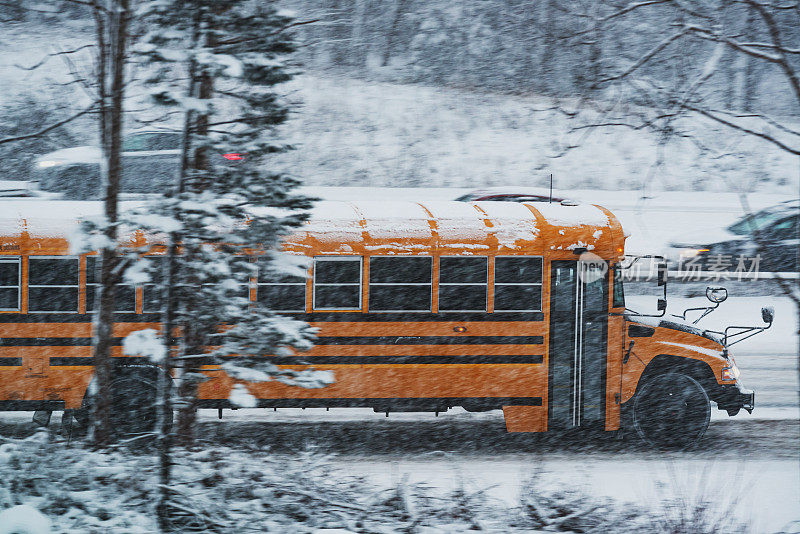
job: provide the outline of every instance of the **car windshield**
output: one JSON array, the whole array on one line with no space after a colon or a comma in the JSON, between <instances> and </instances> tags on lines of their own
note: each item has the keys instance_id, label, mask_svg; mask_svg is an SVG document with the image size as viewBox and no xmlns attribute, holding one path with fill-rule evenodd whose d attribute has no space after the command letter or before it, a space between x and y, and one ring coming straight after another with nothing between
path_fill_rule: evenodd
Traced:
<instances>
[{"instance_id":1,"label":"car windshield","mask_svg":"<svg viewBox=\"0 0 800 534\"><path fill-rule=\"evenodd\" d=\"M127 152L144 151L177 150L180 145L180 135L175 133L148 133L133 135L126 138L123 143L123 151Z\"/></svg>"},{"instance_id":2,"label":"car windshield","mask_svg":"<svg viewBox=\"0 0 800 534\"><path fill-rule=\"evenodd\" d=\"M782 218L786 216L786 212L781 210L767 210L746 216L728 227L728 230L737 235L748 235L755 231L761 231Z\"/></svg>"}]
</instances>

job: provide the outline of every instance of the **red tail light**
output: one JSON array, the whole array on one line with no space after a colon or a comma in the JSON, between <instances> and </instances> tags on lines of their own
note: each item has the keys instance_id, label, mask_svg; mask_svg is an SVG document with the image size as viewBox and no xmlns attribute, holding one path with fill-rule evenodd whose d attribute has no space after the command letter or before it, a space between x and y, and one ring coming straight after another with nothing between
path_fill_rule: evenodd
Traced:
<instances>
[{"instance_id":1,"label":"red tail light","mask_svg":"<svg viewBox=\"0 0 800 534\"><path fill-rule=\"evenodd\" d=\"M241 160L243 159L243 155L239 153L228 153L223 155L224 158L230 161L234 161Z\"/></svg>"}]
</instances>

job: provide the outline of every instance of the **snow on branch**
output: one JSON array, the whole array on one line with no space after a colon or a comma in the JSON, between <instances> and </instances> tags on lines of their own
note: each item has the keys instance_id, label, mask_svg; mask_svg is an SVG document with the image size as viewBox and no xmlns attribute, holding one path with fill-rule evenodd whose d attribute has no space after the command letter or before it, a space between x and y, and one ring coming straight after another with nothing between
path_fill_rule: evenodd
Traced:
<instances>
[{"instance_id":1,"label":"snow on branch","mask_svg":"<svg viewBox=\"0 0 800 534\"><path fill-rule=\"evenodd\" d=\"M159 332L153 329L144 329L132 333L125 337L123 341L123 354L131 356L142 356L146 357L155 363L160 363L164 361L166 357L166 348Z\"/></svg>"}]
</instances>

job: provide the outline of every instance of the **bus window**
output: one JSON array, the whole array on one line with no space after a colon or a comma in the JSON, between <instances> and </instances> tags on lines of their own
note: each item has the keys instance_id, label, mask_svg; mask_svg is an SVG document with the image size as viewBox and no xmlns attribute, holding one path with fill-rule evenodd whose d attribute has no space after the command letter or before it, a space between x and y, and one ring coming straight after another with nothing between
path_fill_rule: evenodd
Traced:
<instances>
[{"instance_id":1,"label":"bus window","mask_svg":"<svg viewBox=\"0 0 800 534\"><path fill-rule=\"evenodd\" d=\"M86 256L86 312L95 312L96 296L98 292L100 276L100 268L101 260L100 256ZM115 312L122 312L135 313L135 287L130 284L117 284L115 292Z\"/></svg>"},{"instance_id":2,"label":"bus window","mask_svg":"<svg viewBox=\"0 0 800 534\"><path fill-rule=\"evenodd\" d=\"M145 258L145 261L154 262L154 269L149 271L151 282L143 285L143 312L148 313L161 312L163 309L163 302L161 288L164 275L164 271L166 264L166 256L153 256Z\"/></svg>"},{"instance_id":3,"label":"bus window","mask_svg":"<svg viewBox=\"0 0 800 534\"><path fill-rule=\"evenodd\" d=\"M625 306L625 301L621 268L619 266L615 266L613 272L613 282L612 305L614 308L623 307Z\"/></svg>"},{"instance_id":4,"label":"bus window","mask_svg":"<svg viewBox=\"0 0 800 534\"><path fill-rule=\"evenodd\" d=\"M347 309L354 310L361 309L361 257L321 257L314 260L314 277L313 306L315 310L342 310Z\"/></svg>"},{"instance_id":5,"label":"bus window","mask_svg":"<svg viewBox=\"0 0 800 534\"><path fill-rule=\"evenodd\" d=\"M369 288L369 311L431 311L432 295L432 257L416 256L412 257L370 257Z\"/></svg>"},{"instance_id":6,"label":"bus window","mask_svg":"<svg viewBox=\"0 0 800 534\"><path fill-rule=\"evenodd\" d=\"M28 260L28 310L32 312L78 312L78 279L79 262L78 258L68 257L37 257L31 256Z\"/></svg>"},{"instance_id":7,"label":"bus window","mask_svg":"<svg viewBox=\"0 0 800 534\"><path fill-rule=\"evenodd\" d=\"M535 257L515 256L511 257L496 257L495 262L495 278L494 311L541 311L542 277L542 257Z\"/></svg>"},{"instance_id":8,"label":"bus window","mask_svg":"<svg viewBox=\"0 0 800 534\"><path fill-rule=\"evenodd\" d=\"M20 261L19 257L3 257L0 261L0 310L7 311L19 311L20 307Z\"/></svg>"},{"instance_id":9,"label":"bus window","mask_svg":"<svg viewBox=\"0 0 800 534\"><path fill-rule=\"evenodd\" d=\"M607 289L608 283L607 268L604 264L600 264L595 262L582 262L582 264L583 298L585 310L592 311L603 310L607 304Z\"/></svg>"},{"instance_id":10,"label":"bus window","mask_svg":"<svg viewBox=\"0 0 800 534\"><path fill-rule=\"evenodd\" d=\"M441 257L439 272L439 311L486 311L488 282L488 257Z\"/></svg>"},{"instance_id":11,"label":"bus window","mask_svg":"<svg viewBox=\"0 0 800 534\"><path fill-rule=\"evenodd\" d=\"M259 258L258 263L257 302L274 311L283 312L305 312L306 280L302 277L285 274L276 273L268 269L268 259Z\"/></svg>"}]
</instances>

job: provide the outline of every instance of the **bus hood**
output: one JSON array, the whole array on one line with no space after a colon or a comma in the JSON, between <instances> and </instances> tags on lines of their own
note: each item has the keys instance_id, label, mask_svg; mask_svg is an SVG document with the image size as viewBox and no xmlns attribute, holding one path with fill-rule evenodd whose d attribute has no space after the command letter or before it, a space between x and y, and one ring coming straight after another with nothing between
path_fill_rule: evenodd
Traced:
<instances>
[{"instance_id":1,"label":"bus hood","mask_svg":"<svg viewBox=\"0 0 800 534\"><path fill-rule=\"evenodd\" d=\"M660 327L688 333L696 335L712 341L721 345L723 341L723 335L718 332L702 329L692 324L678 318L666 319L659 317L654 317L640 316L635 314L627 313L625 315L626 320L654 327Z\"/></svg>"}]
</instances>

